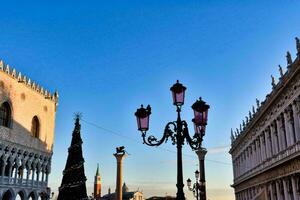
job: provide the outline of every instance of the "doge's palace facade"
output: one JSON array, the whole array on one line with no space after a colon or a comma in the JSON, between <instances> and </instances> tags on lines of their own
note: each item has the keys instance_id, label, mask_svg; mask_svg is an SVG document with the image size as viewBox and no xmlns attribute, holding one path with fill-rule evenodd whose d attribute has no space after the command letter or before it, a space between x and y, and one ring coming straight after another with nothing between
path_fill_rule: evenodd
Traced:
<instances>
[{"instance_id":1,"label":"doge's palace facade","mask_svg":"<svg viewBox=\"0 0 300 200\"><path fill-rule=\"evenodd\" d=\"M267 95L265 100L260 103L257 99L257 108L253 107L246 119L236 131L231 133L232 144L230 151L232 158L234 177L234 182L232 186L235 191L235 196L237 200L263 199L272 200L300 200L300 46L299 39L296 37L297 49L297 58L293 61L290 52L287 53L287 69L285 74L279 65L280 78L277 83L272 75L272 89L271 93Z\"/></svg>"},{"instance_id":2,"label":"doge's palace facade","mask_svg":"<svg viewBox=\"0 0 300 200\"><path fill-rule=\"evenodd\" d=\"M50 191L48 187L48 177L51 170L51 161L54 136L55 120L56 109L58 100L58 93L51 94L40 86L7 65L0 61L0 199L6 200L23 199L21 200L34 199L48 199Z\"/></svg>"}]
</instances>

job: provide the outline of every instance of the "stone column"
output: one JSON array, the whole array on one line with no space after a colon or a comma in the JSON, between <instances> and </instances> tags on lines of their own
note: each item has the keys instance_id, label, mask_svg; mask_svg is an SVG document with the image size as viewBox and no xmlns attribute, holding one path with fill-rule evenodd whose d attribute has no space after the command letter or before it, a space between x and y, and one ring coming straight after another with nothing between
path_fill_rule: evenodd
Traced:
<instances>
[{"instance_id":1,"label":"stone column","mask_svg":"<svg viewBox=\"0 0 300 200\"><path fill-rule=\"evenodd\" d=\"M35 173L35 168L33 166L32 171L32 178L31 182L32 180L31 185L34 186L34 179L35 175L34 177Z\"/></svg>"},{"instance_id":2,"label":"stone column","mask_svg":"<svg viewBox=\"0 0 300 200\"><path fill-rule=\"evenodd\" d=\"M207 154L207 150L203 148L202 148L198 150L197 149L196 153L198 157L199 162L200 178L200 192L199 199L202 200L206 200L206 187L205 170L205 155Z\"/></svg>"},{"instance_id":3,"label":"stone column","mask_svg":"<svg viewBox=\"0 0 300 200\"><path fill-rule=\"evenodd\" d=\"M278 145L276 139L277 141L277 135L275 127L276 129L276 127L274 122L272 122L270 127L272 140L273 146L272 144L273 148L273 152L275 156L278 152L278 148L277 150Z\"/></svg>"},{"instance_id":4,"label":"stone column","mask_svg":"<svg viewBox=\"0 0 300 200\"><path fill-rule=\"evenodd\" d=\"M284 117L284 115L282 114L280 114L277 119L278 124L277 128L278 126L279 135L280 137L279 138L281 141L281 151L286 149L287 147L287 139L285 127L284 120L285 122Z\"/></svg>"},{"instance_id":5,"label":"stone column","mask_svg":"<svg viewBox=\"0 0 300 200\"><path fill-rule=\"evenodd\" d=\"M25 167L23 163L22 164L20 174L20 178L19 182L22 186L23 182L24 172Z\"/></svg>"},{"instance_id":6,"label":"stone column","mask_svg":"<svg viewBox=\"0 0 300 200\"><path fill-rule=\"evenodd\" d=\"M267 129L268 130L267 133L268 131L269 140L269 144L270 148L269 146L270 150L270 157L271 159L274 154L274 150L273 137L271 132L271 128L269 125Z\"/></svg>"},{"instance_id":7,"label":"stone column","mask_svg":"<svg viewBox=\"0 0 300 200\"><path fill-rule=\"evenodd\" d=\"M296 141L295 127L293 113L292 105L289 105L287 109L288 122L290 131L290 139L291 145L293 145L297 142Z\"/></svg>"},{"instance_id":8,"label":"stone column","mask_svg":"<svg viewBox=\"0 0 300 200\"><path fill-rule=\"evenodd\" d=\"M16 184L17 183L18 173L19 166L17 165L16 167L14 180L14 184Z\"/></svg>"},{"instance_id":9,"label":"stone column","mask_svg":"<svg viewBox=\"0 0 300 200\"><path fill-rule=\"evenodd\" d=\"M249 147L250 157L249 163L250 165L249 171L250 170L253 168L254 161L253 163L253 147L252 143L250 143Z\"/></svg>"},{"instance_id":10,"label":"stone column","mask_svg":"<svg viewBox=\"0 0 300 200\"><path fill-rule=\"evenodd\" d=\"M291 128L290 119L289 109L285 109L284 114L284 120L286 133L287 147L291 146L292 144L292 132Z\"/></svg>"},{"instance_id":11,"label":"stone column","mask_svg":"<svg viewBox=\"0 0 300 200\"><path fill-rule=\"evenodd\" d=\"M26 180L26 185L28 185L29 181L29 180L31 169L30 167L27 167L27 171Z\"/></svg>"},{"instance_id":12,"label":"stone column","mask_svg":"<svg viewBox=\"0 0 300 200\"><path fill-rule=\"evenodd\" d=\"M245 158L244 163L245 161L244 165L245 163L245 168L244 172L247 172L248 170L248 161L249 163L248 158L248 147L246 147L244 151L245 153Z\"/></svg>"},{"instance_id":13,"label":"stone column","mask_svg":"<svg viewBox=\"0 0 300 200\"><path fill-rule=\"evenodd\" d=\"M257 141L258 140L254 139L254 143L255 155L255 168L257 166L259 162L258 161L258 148Z\"/></svg>"},{"instance_id":14,"label":"stone column","mask_svg":"<svg viewBox=\"0 0 300 200\"><path fill-rule=\"evenodd\" d=\"M45 172L45 168L43 166L42 171L42 179L41 180L44 185L44 178Z\"/></svg>"},{"instance_id":15,"label":"stone column","mask_svg":"<svg viewBox=\"0 0 300 200\"><path fill-rule=\"evenodd\" d=\"M40 173L40 169L37 169L37 173L36 171L37 175L37 179L36 177L37 184L37 188L39 185L39 179Z\"/></svg>"},{"instance_id":16,"label":"stone column","mask_svg":"<svg viewBox=\"0 0 300 200\"><path fill-rule=\"evenodd\" d=\"M49 172L47 170L46 172L46 177L45 184L48 185Z\"/></svg>"},{"instance_id":17,"label":"stone column","mask_svg":"<svg viewBox=\"0 0 300 200\"><path fill-rule=\"evenodd\" d=\"M262 133L259 137L260 138L260 142L261 146L260 144L261 150L261 161L263 162L265 159L265 142L263 138L263 137Z\"/></svg>"},{"instance_id":18,"label":"stone column","mask_svg":"<svg viewBox=\"0 0 300 200\"><path fill-rule=\"evenodd\" d=\"M117 169L116 186L116 200L122 200L122 164L123 158L127 157L126 156L125 152L118 152L114 154L112 154L116 157L117 163Z\"/></svg>"},{"instance_id":19,"label":"stone column","mask_svg":"<svg viewBox=\"0 0 300 200\"><path fill-rule=\"evenodd\" d=\"M241 170L241 174L239 175L242 175L244 173L245 169L245 153L243 150L241 154L242 159Z\"/></svg>"},{"instance_id":20,"label":"stone column","mask_svg":"<svg viewBox=\"0 0 300 200\"><path fill-rule=\"evenodd\" d=\"M296 98L292 105L293 113L294 121L295 129L296 137L296 141L299 141L300 139L300 100L299 98L300 97Z\"/></svg>"},{"instance_id":21,"label":"stone column","mask_svg":"<svg viewBox=\"0 0 300 200\"><path fill-rule=\"evenodd\" d=\"M2 161L4 165L3 166L1 170L1 178L2 184L4 182L4 178L6 166L7 164L6 159L5 159Z\"/></svg>"},{"instance_id":22,"label":"stone column","mask_svg":"<svg viewBox=\"0 0 300 200\"><path fill-rule=\"evenodd\" d=\"M288 190L288 184L287 186L288 183L286 179L284 178L283 177L283 182L284 196L284 200L290 200Z\"/></svg>"},{"instance_id":23,"label":"stone column","mask_svg":"<svg viewBox=\"0 0 300 200\"><path fill-rule=\"evenodd\" d=\"M254 142L250 143L250 169L253 169L255 163L254 162L254 148L253 143Z\"/></svg>"},{"instance_id":24,"label":"stone column","mask_svg":"<svg viewBox=\"0 0 300 200\"><path fill-rule=\"evenodd\" d=\"M10 163L9 166L9 171L8 178L10 179L8 179L10 184L12 176L12 173L13 163L9 162Z\"/></svg>"},{"instance_id":25,"label":"stone column","mask_svg":"<svg viewBox=\"0 0 300 200\"><path fill-rule=\"evenodd\" d=\"M239 155L238 160L238 161L237 165L238 163L237 168L238 168L237 173L238 171L237 175L238 177L241 173L241 158Z\"/></svg>"},{"instance_id":26,"label":"stone column","mask_svg":"<svg viewBox=\"0 0 300 200\"><path fill-rule=\"evenodd\" d=\"M283 200L282 195L280 189L279 181L275 181L277 182L274 184L276 184L276 188L277 200Z\"/></svg>"},{"instance_id":27,"label":"stone column","mask_svg":"<svg viewBox=\"0 0 300 200\"><path fill-rule=\"evenodd\" d=\"M258 154L258 164L261 164L262 160L261 146L260 137L258 137L257 140L257 148L258 152L257 150Z\"/></svg>"},{"instance_id":28,"label":"stone column","mask_svg":"<svg viewBox=\"0 0 300 200\"><path fill-rule=\"evenodd\" d=\"M293 196L294 200L299 200L299 195L297 189L296 177L294 176L292 176L291 179L292 184Z\"/></svg>"},{"instance_id":29,"label":"stone column","mask_svg":"<svg viewBox=\"0 0 300 200\"><path fill-rule=\"evenodd\" d=\"M269 139L268 132L266 129L264 132L265 137L266 151L266 157L267 159L270 158L270 148Z\"/></svg>"},{"instance_id":30,"label":"stone column","mask_svg":"<svg viewBox=\"0 0 300 200\"><path fill-rule=\"evenodd\" d=\"M268 186L270 194L271 200L275 200L272 186L272 184L271 182L269 186Z\"/></svg>"}]
</instances>

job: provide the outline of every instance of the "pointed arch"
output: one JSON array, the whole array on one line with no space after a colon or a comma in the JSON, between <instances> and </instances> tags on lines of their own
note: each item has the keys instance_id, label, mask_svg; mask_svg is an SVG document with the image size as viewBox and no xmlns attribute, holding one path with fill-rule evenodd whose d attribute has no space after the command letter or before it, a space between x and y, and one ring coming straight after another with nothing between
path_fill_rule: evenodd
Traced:
<instances>
[{"instance_id":1,"label":"pointed arch","mask_svg":"<svg viewBox=\"0 0 300 200\"><path fill-rule=\"evenodd\" d=\"M31 132L33 137L38 138L39 138L40 134L40 122L38 117L36 116L35 115L32 119L32 123Z\"/></svg>"},{"instance_id":2,"label":"pointed arch","mask_svg":"<svg viewBox=\"0 0 300 200\"><path fill-rule=\"evenodd\" d=\"M20 190L17 194L16 196L16 200L25 200L26 194L24 190Z\"/></svg>"},{"instance_id":3,"label":"pointed arch","mask_svg":"<svg viewBox=\"0 0 300 200\"><path fill-rule=\"evenodd\" d=\"M11 190L7 190L3 195L2 200L13 200L14 198L14 194L12 190L10 189Z\"/></svg>"},{"instance_id":4,"label":"pointed arch","mask_svg":"<svg viewBox=\"0 0 300 200\"><path fill-rule=\"evenodd\" d=\"M11 107L9 103L7 102L5 102L1 104L0 109L0 126L4 126L9 128L11 124Z\"/></svg>"},{"instance_id":5,"label":"pointed arch","mask_svg":"<svg viewBox=\"0 0 300 200\"><path fill-rule=\"evenodd\" d=\"M36 196L35 192L32 191L28 196L28 200L37 200L37 194Z\"/></svg>"}]
</instances>

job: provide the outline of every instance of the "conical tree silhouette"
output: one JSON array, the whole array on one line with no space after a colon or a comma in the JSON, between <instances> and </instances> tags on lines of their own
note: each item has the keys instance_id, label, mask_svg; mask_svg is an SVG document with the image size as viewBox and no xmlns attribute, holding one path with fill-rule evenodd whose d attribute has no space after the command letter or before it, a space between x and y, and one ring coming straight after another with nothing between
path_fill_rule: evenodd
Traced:
<instances>
[{"instance_id":1,"label":"conical tree silhouette","mask_svg":"<svg viewBox=\"0 0 300 200\"><path fill-rule=\"evenodd\" d=\"M61 185L59 191L58 200L81 200L87 198L86 183L86 177L84 171L84 159L82 153L82 141L80 133L81 126L80 123L80 115L77 113L75 121L75 127L72 135L72 139L71 144L68 150L68 156L65 168L63 172L63 176Z\"/></svg>"}]
</instances>

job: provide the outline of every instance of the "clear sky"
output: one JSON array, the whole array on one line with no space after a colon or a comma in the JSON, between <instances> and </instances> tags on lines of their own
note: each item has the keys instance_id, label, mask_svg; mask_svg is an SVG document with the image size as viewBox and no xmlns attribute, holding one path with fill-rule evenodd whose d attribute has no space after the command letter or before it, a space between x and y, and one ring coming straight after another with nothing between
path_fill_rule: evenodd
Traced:
<instances>
[{"instance_id":1,"label":"clear sky","mask_svg":"<svg viewBox=\"0 0 300 200\"><path fill-rule=\"evenodd\" d=\"M271 73L278 77L278 64L285 66L285 54L288 49L295 58L295 37L300 36L299 13L300 2L295 0L269 1L248 0L214 1L92 1L1 1L0 26L0 57L6 62L52 91L58 89L60 97L56 123L56 133L50 185L56 193L60 183L73 128L73 113L79 111L83 113L83 119L105 129L82 122L83 146L88 189L91 194L96 164L100 164L104 195L109 187L115 188L115 159L112 155L116 146L125 145L129 154L124 163L124 179L131 190L141 189L148 196L154 194L176 194L176 148L169 143L160 148L152 148L141 144L140 134L136 129L136 122L133 114L140 104L151 104L153 110L151 118L150 131L160 137L166 123L176 119L175 109L172 103L169 87L178 79L187 86L186 103L183 109L183 118L190 122L193 114L190 106L201 95L211 106L207 131L204 142L209 151L206 164L208 199L215 200L233 200L231 159L228 153L230 142L230 127L237 127L254 103L256 97L263 100L271 88ZM188 146L184 146L184 179L192 178L197 167L197 158ZM191 199L191 193L186 191L186 195Z\"/></svg>"}]
</instances>

